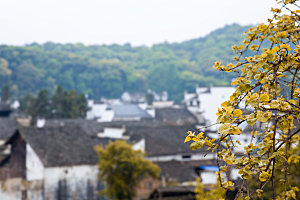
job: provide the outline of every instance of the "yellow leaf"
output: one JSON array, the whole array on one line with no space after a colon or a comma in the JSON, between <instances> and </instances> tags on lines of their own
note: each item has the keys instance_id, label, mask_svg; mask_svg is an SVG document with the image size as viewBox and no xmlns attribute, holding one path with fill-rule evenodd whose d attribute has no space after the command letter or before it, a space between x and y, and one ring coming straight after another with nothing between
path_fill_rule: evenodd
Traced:
<instances>
[{"instance_id":1,"label":"yellow leaf","mask_svg":"<svg viewBox=\"0 0 300 200\"><path fill-rule=\"evenodd\" d=\"M231 106L229 102L230 101L225 101L220 105L223 107L227 107Z\"/></svg>"},{"instance_id":2,"label":"yellow leaf","mask_svg":"<svg viewBox=\"0 0 300 200\"><path fill-rule=\"evenodd\" d=\"M260 57L262 58L266 58L267 57L267 53L262 53Z\"/></svg>"},{"instance_id":3,"label":"yellow leaf","mask_svg":"<svg viewBox=\"0 0 300 200\"><path fill-rule=\"evenodd\" d=\"M260 97L260 101L264 102L269 101L269 95L267 94L262 94Z\"/></svg>"},{"instance_id":4,"label":"yellow leaf","mask_svg":"<svg viewBox=\"0 0 300 200\"><path fill-rule=\"evenodd\" d=\"M233 112L233 116L236 117L240 117L243 112L239 109L237 109Z\"/></svg>"},{"instance_id":5,"label":"yellow leaf","mask_svg":"<svg viewBox=\"0 0 300 200\"><path fill-rule=\"evenodd\" d=\"M263 122L263 123L268 121L269 117L270 118L272 114L272 112L265 112L265 113L259 110L257 112L257 117L256 115L257 121Z\"/></svg>"},{"instance_id":6,"label":"yellow leaf","mask_svg":"<svg viewBox=\"0 0 300 200\"><path fill-rule=\"evenodd\" d=\"M186 137L184 142L187 142L191 140L195 141L199 141L199 139L194 135L196 134L190 131L187 132L188 136Z\"/></svg>"},{"instance_id":7,"label":"yellow leaf","mask_svg":"<svg viewBox=\"0 0 300 200\"><path fill-rule=\"evenodd\" d=\"M258 197L259 197L263 196L260 194L264 191L260 189L258 189L256 190Z\"/></svg>"},{"instance_id":8,"label":"yellow leaf","mask_svg":"<svg viewBox=\"0 0 300 200\"><path fill-rule=\"evenodd\" d=\"M252 47L251 45L249 49L253 51L257 49L259 46L260 45L257 45L253 44Z\"/></svg>"},{"instance_id":9,"label":"yellow leaf","mask_svg":"<svg viewBox=\"0 0 300 200\"><path fill-rule=\"evenodd\" d=\"M275 52L279 51L279 47L275 46L271 51L274 53Z\"/></svg>"},{"instance_id":10,"label":"yellow leaf","mask_svg":"<svg viewBox=\"0 0 300 200\"><path fill-rule=\"evenodd\" d=\"M241 133L241 128L239 127L233 126L231 129L231 134L236 135L240 135Z\"/></svg>"},{"instance_id":11,"label":"yellow leaf","mask_svg":"<svg viewBox=\"0 0 300 200\"><path fill-rule=\"evenodd\" d=\"M191 140L191 137L189 136L187 136L184 141L184 143L185 143Z\"/></svg>"},{"instance_id":12,"label":"yellow leaf","mask_svg":"<svg viewBox=\"0 0 300 200\"><path fill-rule=\"evenodd\" d=\"M268 180L269 176L269 174L268 173L263 171L263 173L262 171L260 175L259 176L259 180L262 182L264 182Z\"/></svg>"},{"instance_id":13,"label":"yellow leaf","mask_svg":"<svg viewBox=\"0 0 300 200\"><path fill-rule=\"evenodd\" d=\"M226 123L222 124L219 128L220 129L218 129L221 134L227 134L230 130L231 126L230 123Z\"/></svg>"},{"instance_id":14,"label":"yellow leaf","mask_svg":"<svg viewBox=\"0 0 300 200\"><path fill-rule=\"evenodd\" d=\"M291 49L289 45L285 44L281 44L280 47L280 48L285 49L287 49L287 51L290 51Z\"/></svg>"},{"instance_id":15,"label":"yellow leaf","mask_svg":"<svg viewBox=\"0 0 300 200\"><path fill-rule=\"evenodd\" d=\"M222 183L222 186L226 189L234 190L232 189L234 189L234 183L233 183L230 181L226 182L228 181L226 181Z\"/></svg>"},{"instance_id":16,"label":"yellow leaf","mask_svg":"<svg viewBox=\"0 0 300 200\"><path fill-rule=\"evenodd\" d=\"M296 164L297 163L299 162L300 158L300 156L296 155L291 155L288 159L288 163L292 163L291 162Z\"/></svg>"},{"instance_id":17,"label":"yellow leaf","mask_svg":"<svg viewBox=\"0 0 300 200\"><path fill-rule=\"evenodd\" d=\"M295 100L293 99L292 99L287 102L294 104L295 104Z\"/></svg>"},{"instance_id":18,"label":"yellow leaf","mask_svg":"<svg viewBox=\"0 0 300 200\"><path fill-rule=\"evenodd\" d=\"M280 101L278 100L272 100L271 103L271 108L276 108L280 107Z\"/></svg>"},{"instance_id":19,"label":"yellow leaf","mask_svg":"<svg viewBox=\"0 0 300 200\"><path fill-rule=\"evenodd\" d=\"M246 120L249 125L252 126L256 123L256 119L254 113L252 113L246 117Z\"/></svg>"},{"instance_id":20,"label":"yellow leaf","mask_svg":"<svg viewBox=\"0 0 300 200\"><path fill-rule=\"evenodd\" d=\"M205 140L204 144L209 147L212 147L213 145L211 141L207 140Z\"/></svg>"},{"instance_id":21,"label":"yellow leaf","mask_svg":"<svg viewBox=\"0 0 300 200\"><path fill-rule=\"evenodd\" d=\"M190 149L192 150L201 149L204 143L204 141L203 140L194 142L190 145Z\"/></svg>"},{"instance_id":22,"label":"yellow leaf","mask_svg":"<svg viewBox=\"0 0 300 200\"><path fill-rule=\"evenodd\" d=\"M197 135L197 138L202 139L203 139L203 134L205 133L201 132Z\"/></svg>"}]
</instances>

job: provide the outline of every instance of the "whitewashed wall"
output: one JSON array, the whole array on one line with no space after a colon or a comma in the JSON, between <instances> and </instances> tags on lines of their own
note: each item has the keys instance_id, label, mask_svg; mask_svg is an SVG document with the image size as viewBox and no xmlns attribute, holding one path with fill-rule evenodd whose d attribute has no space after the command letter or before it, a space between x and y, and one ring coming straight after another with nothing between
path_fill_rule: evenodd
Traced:
<instances>
[{"instance_id":1,"label":"whitewashed wall","mask_svg":"<svg viewBox=\"0 0 300 200\"><path fill-rule=\"evenodd\" d=\"M200 108L200 112L203 112L203 116L208 120L208 124L212 124L216 122L217 118L216 114L218 110L218 107L221 107L221 103L225 101L230 99L231 94L235 91L235 87L211 87L210 89L210 93L205 93L199 94ZM217 128L215 125L213 128Z\"/></svg>"},{"instance_id":2,"label":"whitewashed wall","mask_svg":"<svg viewBox=\"0 0 300 200\"><path fill-rule=\"evenodd\" d=\"M97 166L81 165L82 166L64 167L57 167L45 168L45 173L44 175L45 179L44 183L45 191L45 200L54 200L56 196L57 192L58 184L60 180L66 180L67 185L69 189L69 194L73 196L77 196L86 195L87 183L90 182L96 190L97 184L98 174L98 170Z\"/></svg>"},{"instance_id":3,"label":"whitewashed wall","mask_svg":"<svg viewBox=\"0 0 300 200\"><path fill-rule=\"evenodd\" d=\"M0 140L0 145L4 145L6 141L4 140Z\"/></svg>"},{"instance_id":4,"label":"whitewashed wall","mask_svg":"<svg viewBox=\"0 0 300 200\"><path fill-rule=\"evenodd\" d=\"M123 137L123 133L127 130L124 128L119 128L105 127L102 133L98 133L98 137L112 138L117 139L122 139Z\"/></svg>"},{"instance_id":5,"label":"whitewashed wall","mask_svg":"<svg viewBox=\"0 0 300 200\"><path fill-rule=\"evenodd\" d=\"M26 144L26 181L21 178L13 178L5 180L0 182L0 200L21 200L22 196L22 191L26 191L27 195L27 198L31 200L42 200L43 198L43 186L44 172L44 168L42 163L37 155L34 151L29 144Z\"/></svg>"},{"instance_id":6,"label":"whitewashed wall","mask_svg":"<svg viewBox=\"0 0 300 200\"><path fill-rule=\"evenodd\" d=\"M216 172L210 171L206 172L201 172L201 179L203 184L215 184L217 183L217 179Z\"/></svg>"},{"instance_id":7,"label":"whitewashed wall","mask_svg":"<svg viewBox=\"0 0 300 200\"><path fill-rule=\"evenodd\" d=\"M89 119L95 119L101 117L104 113L107 107L107 105L105 104L94 104L94 101L90 100L88 101L88 105L90 109L91 110L87 111L87 113L86 118Z\"/></svg>"},{"instance_id":8,"label":"whitewashed wall","mask_svg":"<svg viewBox=\"0 0 300 200\"><path fill-rule=\"evenodd\" d=\"M0 199L3 200L21 200L21 193L20 189L21 179L20 179L14 178L16 179L10 179L5 181L1 181L0 184Z\"/></svg>"},{"instance_id":9,"label":"whitewashed wall","mask_svg":"<svg viewBox=\"0 0 300 200\"><path fill-rule=\"evenodd\" d=\"M146 103L139 103L138 105L141 109L146 110L148 106L148 104Z\"/></svg>"},{"instance_id":10,"label":"whitewashed wall","mask_svg":"<svg viewBox=\"0 0 300 200\"><path fill-rule=\"evenodd\" d=\"M32 200L43 200L43 182L42 180L34 181L28 181L24 180L21 178L11 178L0 182L0 199L3 200L21 200L22 198L22 191L26 191L27 199Z\"/></svg>"},{"instance_id":11,"label":"whitewashed wall","mask_svg":"<svg viewBox=\"0 0 300 200\"><path fill-rule=\"evenodd\" d=\"M153 107L156 108L161 108L170 107L174 105L174 101L154 101L153 103Z\"/></svg>"},{"instance_id":12,"label":"whitewashed wall","mask_svg":"<svg viewBox=\"0 0 300 200\"><path fill-rule=\"evenodd\" d=\"M101 117L96 120L99 122L111 122L114 118L114 112L111 108L111 110L105 110L101 116Z\"/></svg>"},{"instance_id":13,"label":"whitewashed wall","mask_svg":"<svg viewBox=\"0 0 300 200\"><path fill-rule=\"evenodd\" d=\"M236 179L241 178L241 175L237 172L240 170L236 169L232 169L231 172L231 179L234 180L238 180Z\"/></svg>"},{"instance_id":14,"label":"whitewashed wall","mask_svg":"<svg viewBox=\"0 0 300 200\"><path fill-rule=\"evenodd\" d=\"M113 120L114 114L113 110L108 110L108 104L94 104L94 102L90 100L89 100L88 104L89 104L90 109L87 113L86 119L90 119L89 120L93 119L97 119L98 122L109 122Z\"/></svg>"},{"instance_id":15,"label":"whitewashed wall","mask_svg":"<svg viewBox=\"0 0 300 200\"><path fill-rule=\"evenodd\" d=\"M134 144L133 144L132 148L135 150L140 150L144 152L145 152L145 150L146 142L144 138L142 139Z\"/></svg>"},{"instance_id":16,"label":"whitewashed wall","mask_svg":"<svg viewBox=\"0 0 300 200\"><path fill-rule=\"evenodd\" d=\"M70 199L86 199L87 193L88 184L93 187L93 191L96 192L98 179L98 170L97 166L93 165L83 165L67 167L44 167L41 161L35 152L29 144L26 144L26 179L18 178L12 178L4 181L0 181L0 200L22 200L22 191L26 191L27 199L34 200L56 200L57 192L58 185L60 180L65 180L68 186L69 190ZM94 198L96 195L94 193Z\"/></svg>"},{"instance_id":17,"label":"whitewashed wall","mask_svg":"<svg viewBox=\"0 0 300 200\"><path fill-rule=\"evenodd\" d=\"M184 96L184 102L186 102L186 103L190 101L192 99L196 97L196 94L194 93L189 93L185 91Z\"/></svg>"},{"instance_id":18,"label":"whitewashed wall","mask_svg":"<svg viewBox=\"0 0 300 200\"><path fill-rule=\"evenodd\" d=\"M196 89L196 93L189 93L185 92L184 97L184 102L185 102L187 106L189 111L193 113L201 112L204 117L207 121L207 125L212 124L216 122L217 118L216 114L218 110L218 107L221 107L221 103L229 99L231 94L235 91L235 87L210 87L210 92L207 92L208 88L206 87L198 87L197 85ZM209 128L212 130L217 130L218 126L214 126ZM197 105L197 101L201 102L200 103L199 106ZM199 97L196 100L195 97ZM191 103L192 101L192 105L190 105Z\"/></svg>"},{"instance_id":19,"label":"whitewashed wall","mask_svg":"<svg viewBox=\"0 0 300 200\"><path fill-rule=\"evenodd\" d=\"M181 157L184 155L180 154L168 155L157 156L153 156L147 157L147 159L156 162L160 162L176 160L177 161L197 160L210 160L214 158L215 158L215 154L210 153L208 154L204 157L205 154L201 153L197 154L191 154L191 157L189 158L185 158Z\"/></svg>"},{"instance_id":20,"label":"whitewashed wall","mask_svg":"<svg viewBox=\"0 0 300 200\"><path fill-rule=\"evenodd\" d=\"M41 161L37 155L29 144L26 144L26 179L30 181L33 180L43 180L44 178L44 167Z\"/></svg>"},{"instance_id":21,"label":"whitewashed wall","mask_svg":"<svg viewBox=\"0 0 300 200\"><path fill-rule=\"evenodd\" d=\"M147 109L146 110L146 111L151 117L155 118L156 112L154 108L149 108Z\"/></svg>"}]
</instances>

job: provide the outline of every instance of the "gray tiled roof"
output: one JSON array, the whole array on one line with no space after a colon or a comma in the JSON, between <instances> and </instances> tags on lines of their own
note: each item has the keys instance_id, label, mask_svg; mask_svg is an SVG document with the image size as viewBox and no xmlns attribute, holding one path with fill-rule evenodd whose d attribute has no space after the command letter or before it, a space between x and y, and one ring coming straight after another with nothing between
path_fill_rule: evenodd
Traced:
<instances>
[{"instance_id":1,"label":"gray tiled roof","mask_svg":"<svg viewBox=\"0 0 300 200\"><path fill-rule=\"evenodd\" d=\"M4 103L0 103L0 111L10 111L11 109L9 104Z\"/></svg>"},{"instance_id":2,"label":"gray tiled roof","mask_svg":"<svg viewBox=\"0 0 300 200\"><path fill-rule=\"evenodd\" d=\"M141 139L145 139L146 145L145 150L147 155L150 156L175 155L173 154L192 154L206 151L207 149L204 147L199 150L190 150L188 143L184 143L185 138L187 135L187 131L192 131L198 133L195 127L191 125L187 126L171 126L163 125L165 126L153 127L130 127L126 129L126 134L130 136L130 141L134 143L141 140Z\"/></svg>"},{"instance_id":3,"label":"gray tiled roof","mask_svg":"<svg viewBox=\"0 0 300 200\"><path fill-rule=\"evenodd\" d=\"M147 119L136 121L122 121L102 122L98 122L94 120L76 119L47 119L45 125L45 127L51 127L72 126L78 126L84 130L88 135L95 136L100 132L104 132L103 131L105 127L116 128L140 127L156 127L164 125L164 123L157 120L151 119Z\"/></svg>"},{"instance_id":4,"label":"gray tiled roof","mask_svg":"<svg viewBox=\"0 0 300 200\"><path fill-rule=\"evenodd\" d=\"M98 133L103 131L104 126L100 125L102 124L94 120L78 119L47 119L45 123L45 127L58 127L71 126L75 126L79 127L89 135L96 136Z\"/></svg>"},{"instance_id":5,"label":"gray tiled roof","mask_svg":"<svg viewBox=\"0 0 300 200\"><path fill-rule=\"evenodd\" d=\"M5 140L12 136L16 129L17 129L18 125L17 121L15 119L11 118L0 118L0 140Z\"/></svg>"},{"instance_id":6,"label":"gray tiled roof","mask_svg":"<svg viewBox=\"0 0 300 200\"><path fill-rule=\"evenodd\" d=\"M24 128L18 129L15 134L20 134L24 138L25 142L29 144L37 154L40 159L45 166L53 167L54 166L62 166L83 165L85 164L90 165L94 165L98 162L98 157L94 149L95 141L90 137L80 128L76 126L68 126L64 127L44 128Z\"/></svg>"},{"instance_id":7,"label":"gray tiled roof","mask_svg":"<svg viewBox=\"0 0 300 200\"><path fill-rule=\"evenodd\" d=\"M141 109L138 105L132 104L122 104L120 105L112 105L112 108L114 112L114 116L117 117L124 118L131 117L148 118L148 119L152 118L152 116L148 114L145 110Z\"/></svg>"},{"instance_id":8,"label":"gray tiled roof","mask_svg":"<svg viewBox=\"0 0 300 200\"><path fill-rule=\"evenodd\" d=\"M169 107L171 108L160 108L156 109L156 114L155 118L158 120L165 122L165 123L182 125L187 124L196 124L198 121L196 117L190 112L185 108L173 108Z\"/></svg>"}]
</instances>

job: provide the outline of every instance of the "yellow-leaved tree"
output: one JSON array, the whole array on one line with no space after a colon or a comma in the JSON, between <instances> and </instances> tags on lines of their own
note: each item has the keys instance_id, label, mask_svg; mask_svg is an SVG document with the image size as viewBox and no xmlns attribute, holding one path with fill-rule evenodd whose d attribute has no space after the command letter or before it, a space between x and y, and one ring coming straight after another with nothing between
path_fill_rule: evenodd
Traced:
<instances>
[{"instance_id":1,"label":"yellow-leaved tree","mask_svg":"<svg viewBox=\"0 0 300 200\"><path fill-rule=\"evenodd\" d=\"M226 66L217 61L214 66L218 70L237 74L237 77L231 84L236 86L236 90L227 101L223 102L217 113L219 127L218 131L219 137L217 141L202 137L203 133L197 134L189 131L185 142L192 141L190 149L198 149L205 145L212 151L217 153L218 160L222 160L225 164L219 167L220 171L217 175L222 187L226 189L234 189L234 184L230 181L224 181L222 173L232 166L238 170L243 182L238 186L239 192L235 199L262 199L264 192L271 192L270 199L297 199L299 180L295 180L291 172L299 170L299 143L300 139L299 135L300 129L299 125L300 111L300 90L299 86L300 76L299 70L300 66L300 8L295 0L278 1L279 8L272 9L273 18L268 20L267 24L261 24L248 30L242 45L232 47L236 53L235 62ZM233 149L241 143L237 140L233 139L233 135L245 134L240 127L243 122L253 127L251 134L253 139L260 136L264 139L256 145L252 141L245 147L244 156L236 156ZM250 180L258 176L258 181L253 192L250 188ZM263 129L256 130L257 123L263 123ZM266 49L261 46L268 46Z\"/></svg>"},{"instance_id":2,"label":"yellow-leaved tree","mask_svg":"<svg viewBox=\"0 0 300 200\"><path fill-rule=\"evenodd\" d=\"M217 179L217 183L216 185L212 185L211 184L210 189L206 189L204 184L202 183L200 178L197 178L196 181L195 194L196 192L196 200L213 200L224 199L226 191L226 190L221 187L220 188L220 183Z\"/></svg>"}]
</instances>

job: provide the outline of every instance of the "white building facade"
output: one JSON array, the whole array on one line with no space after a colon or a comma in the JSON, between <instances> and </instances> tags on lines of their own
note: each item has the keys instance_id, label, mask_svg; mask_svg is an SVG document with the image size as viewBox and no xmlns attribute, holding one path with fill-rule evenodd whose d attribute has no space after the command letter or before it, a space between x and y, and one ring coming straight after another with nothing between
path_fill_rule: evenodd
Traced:
<instances>
[{"instance_id":1,"label":"white building facade","mask_svg":"<svg viewBox=\"0 0 300 200\"><path fill-rule=\"evenodd\" d=\"M0 164L0 200L61 200L59 199L67 200L75 199L82 200L92 200L96 199L99 184L98 179L97 156L87 138L79 138L76 143L76 138L79 134L70 135L71 131L67 133L59 129L55 129L43 132L43 129L35 129L33 132L18 130L6 144L11 146L11 152L6 159L2 160ZM76 145L80 140L86 144L77 147L77 151L86 151L67 155L67 152L72 152L76 149ZM53 142L49 137L66 140L57 144L47 144ZM74 140L73 147L67 142ZM61 134L61 138L56 137ZM36 148L43 146L46 148ZM31 136L37 135L36 138ZM39 140L43 138L45 140Z\"/></svg>"}]
</instances>

